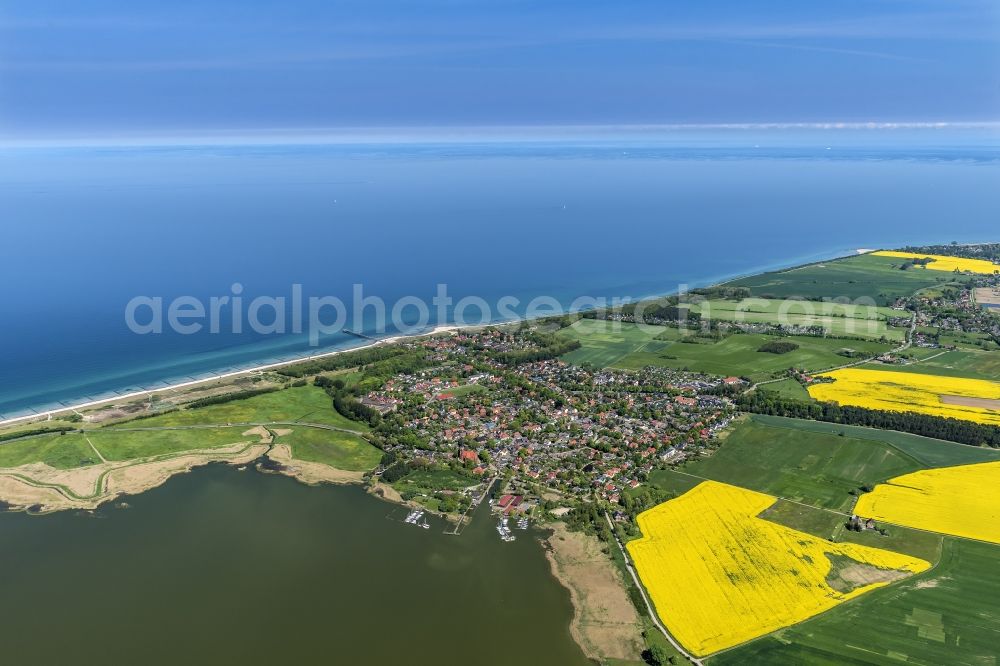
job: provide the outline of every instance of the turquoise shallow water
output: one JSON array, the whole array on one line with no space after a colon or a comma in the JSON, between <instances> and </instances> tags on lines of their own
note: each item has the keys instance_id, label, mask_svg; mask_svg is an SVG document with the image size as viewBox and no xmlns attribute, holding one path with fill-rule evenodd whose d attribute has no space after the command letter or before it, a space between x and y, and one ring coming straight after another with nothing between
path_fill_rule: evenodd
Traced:
<instances>
[{"instance_id":1,"label":"turquoise shallow water","mask_svg":"<svg viewBox=\"0 0 1000 666\"><path fill-rule=\"evenodd\" d=\"M442 282L454 298L477 295L492 303L507 294L522 301L544 294L566 305L577 296L633 297L666 292L731 276L852 252L856 248L931 242L990 240L1000 217L1000 163L995 138L944 135L876 143L871 136L749 135L519 143L408 144L288 146L210 146L0 149L0 183L5 241L0 247L0 414L7 417L65 402L103 396L314 351L302 336L221 333L136 335L125 326L124 307L132 297L226 296L240 282L246 302L258 295L288 296L293 284L301 284L305 295L335 295L349 303L354 285L391 303L409 294L429 301ZM321 340L326 348L357 344L357 338L337 334ZM368 314L350 326L374 333Z\"/></svg>"}]
</instances>

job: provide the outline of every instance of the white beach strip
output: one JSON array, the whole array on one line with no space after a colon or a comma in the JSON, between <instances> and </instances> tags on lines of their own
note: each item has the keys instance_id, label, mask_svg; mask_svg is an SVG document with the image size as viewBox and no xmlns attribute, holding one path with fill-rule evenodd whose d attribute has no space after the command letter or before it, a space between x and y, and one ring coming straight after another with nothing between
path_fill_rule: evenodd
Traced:
<instances>
[{"instance_id":1,"label":"white beach strip","mask_svg":"<svg viewBox=\"0 0 1000 666\"><path fill-rule=\"evenodd\" d=\"M0 426L50 417L59 414L80 410L130 399L199 385L295 364L388 344L410 339L417 339L447 332L458 331L460 327L453 325L440 325L427 332L408 335L400 335L384 338L351 348L335 350L256 366L241 370L229 372L189 381L166 385L158 388L140 390L133 392L66 406L22 416L0 420Z\"/></svg>"}]
</instances>

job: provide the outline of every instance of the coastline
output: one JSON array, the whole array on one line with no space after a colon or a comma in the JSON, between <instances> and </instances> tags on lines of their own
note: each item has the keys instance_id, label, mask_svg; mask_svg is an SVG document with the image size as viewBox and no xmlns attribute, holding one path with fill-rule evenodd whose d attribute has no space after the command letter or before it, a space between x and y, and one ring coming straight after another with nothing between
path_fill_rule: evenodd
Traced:
<instances>
[{"instance_id":1,"label":"coastline","mask_svg":"<svg viewBox=\"0 0 1000 666\"><path fill-rule=\"evenodd\" d=\"M258 461L257 472L288 476L305 485L314 486L328 483L338 485L363 485L365 472L344 470L324 464L294 458L290 445L274 443L271 430L258 425L239 434L239 440L224 446L118 461L101 458L101 462L81 467L62 469L37 462L0 470L0 498L7 511L27 511L33 514L44 514L67 510L92 510L123 496L140 494L161 485L173 477L211 463L223 463L243 469ZM395 503L411 506L400 497L382 492L377 497ZM282 435L285 431L275 430L273 434Z\"/></svg>"},{"instance_id":2,"label":"coastline","mask_svg":"<svg viewBox=\"0 0 1000 666\"><path fill-rule=\"evenodd\" d=\"M264 454L269 460L278 465L276 469L264 469L259 471L270 473L276 473L291 477L306 485L315 486L323 483L342 484L362 484L365 472L342 470L323 463L306 461L294 458L291 448L288 444L273 444L269 450Z\"/></svg>"},{"instance_id":3,"label":"coastline","mask_svg":"<svg viewBox=\"0 0 1000 666\"><path fill-rule=\"evenodd\" d=\"M592 537L568 531L562 523L557 524L543 541L552 576L568 591L573 609L569 632L588 658L600 660L632 658L642 650L642 623L627 593L624 579L601 550L600 543ZM95 496L75 500L62 493L62 503L56 497L49 503L29 503L15 494L13 509L42 513L64 509L91 509L127 494L136 494L160 485L173 476L212 462L225 462L234 466L247 464L263 455L281 466L274 472L289 476L306 485L331 484L362 484L364 473L343 471L323 464L296 460L287 445L276 445L262 437L260 444L247 444L241 451L215 450L194 451L170 460L147 460L140 463L151 466L142 479L133 478L112 484L120 471L94 468L104 480L88 479ZM345 349L339 349L179 383L0 421L0 426L29 421L155 394L203 385L345 353L491 325L510 325L532 320L524 317L501 322L463 327L452 324L439 325L419 333L390 336ZM31 488L46 496L54 495L54 488L18 482L13 474L0 475L0 492L5 498L12 488ZM415 507L420 505L404 501L391 487L375 484L366 490L375 497L391 503ZM872 251L858 249L853 256ZM646 301L670 294L642 298Z\"/></svg>"},{"instance_id":4,"label":"coastline","mask_svg":"<svg viewBox=\"0 0 1000 666\"><path fill-rule=\"evenodd\" d=\"M542 540L545 556L549 563L552 576L568 591L573 612L570 628L571 636L588 658L602 662L611 659L634 660L643 650L643 624L626 591L626 584L596 538L580 532L571 532L561 521L546 526L551 533Z\"/></svg>"},{"instance_id":5,"label":"coastline","mask_svg":"<svg viewBox=\"0 0 1000 666\"><path fill-rule=\"evenodd\" d=\"M12 425L40 420L127 400L190 388L249 375L314 360L332 357L341 354L394 343L404 340L414 340L448 332L455 332L468 328L480 328L484 326L498 326L515 324L533 320L527 316L506 320L498 320L462 327L453 322L435 325L431 330L418 333L393 335L353 347L322 352L284 360L259 364L244 369L221 373L198 379L189 380L102 398L74 403L0 420L0 428ZM813 259L808 263L783 263L779 265L760 267L748 272L710 278L704 282L703 287L720 286L732 281L779 270L786 270L797 266L855 256L871 251L867 249L841 250L831 251L829 258L819 260ZM677 295L677 290L635 296L632 303ZM552 315L540 315L536 319Z\"/></svg>"},{"instance_id":6,"label":"coastline","mask_svg":"<svg viewBox=\"0 0 1000 666\"><path fill-rule=\"evenodd\" d=\"M146 397L165 392L194 387L218 381L222 381L308 361L330 357L341 354L398 342L402 340L414 340L460 329L456 325L447 324L435 326L431 331L413 334L391 336L354 347L329 351L278 362L262 364L241 370L224 373L200 379L187 381L163 386L70 405L26 415L0 420L0 427L41 419L49 419L60 414L64 414L141 397Z\"/></svg>"},{"instance_id":7,"label":"coastline","mask_svg":"<svg viewBox=\"0 0 1000 666\"><path fill-rule=\"evenodd\" d=\"M139 494L161 485L176 475L189 472L196 467L219 462L235 465L246 465L267 453L271 443L255 429L242 434L243 440L223 447L185 451L179 454L122 461L103 461L97 464L65 470L51 467L43 463L33 463L0 471L0 495L8 511L27 511L34 514L43 514L66 510L91 510L123 496ZM252 436L259 438L257 442L247 440Z\"/></svg>"}]
</instances>

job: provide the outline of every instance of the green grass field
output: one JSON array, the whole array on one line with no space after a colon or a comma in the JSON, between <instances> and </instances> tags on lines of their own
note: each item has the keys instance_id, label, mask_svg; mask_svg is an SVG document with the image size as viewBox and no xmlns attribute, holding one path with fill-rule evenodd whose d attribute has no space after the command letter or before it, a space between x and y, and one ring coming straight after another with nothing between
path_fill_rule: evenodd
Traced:
<instances>
[{"instance_id":1,"label":"green grass field","mask_svg":"<svg viewBox=\"0 0 1000 666\"><path fill-rule=\"evenodd\" d=\"M886 479L920 469L922 465L905 453L883 443L830 433L804 431L799 428L767 423L751 418L737 426L710 457L697 459L684 465L683 472L838 511L850 511L855 499L849 492L863 485L873 485ZM664 470L652 474L652 483L659 485L664 484L663 476L678 473Z\"/></svg>"},{"instance_id":2,"label":"green grass field","mask_svg":"<svg viewBox=\"0 0 1000 666\"><path fill-rule=\"evenodd\" d=\"M357 431L368 431L367 424L346 419L333 409L330 397L320 388L309 385L285 389L240 400L192 409L186 409L123 424L123 427L151 427L193 425L221 425L233 423L308 422L334 426Z\"/></svg>"},{"instance_id":3,"label":"green grass field","mask_svg":"<svg viewBox=\"0 0 1000 666\"><path fill-rule=\"evenodd\" d=\"M443 394L447 394L455 398L460 398L471 394L482 393L486 392L487 390L484 386L477 384L467 384L441 391Z\"/></svg>"},{"instance_id":4,"label":"green grass field","mask_svg":"<svg viewBox=\"0 0 1000 666\"><path fill-rule=\"evenodd\" d=\"M99 459L83 437L77 433L68 433L64 435L55 434L45 435L10 442L0 443L0 467L8 468L36 462L40 462L59 469L69 469L97 463Z\"/></svg>"},{"instance_id":5,"label":"green grass field","mask_svg":"<svg viewBox=\"0 0 1000 666\"><path fill-rule=\"evenodd\" d=\"M855 532L846 528L847 517L841 514L785 500L779 500L759 515L764 519L835 542L848 542L900 552L934 563L939 559L943 537L937 534L891 525L879 525L889 533L885 536L874 530Z\"/></svg>"},{"instance_id":6,"label":"green grass field","mask_svg":"<svg viewBox=\"0 0 1000 666\"><path fill-rule=\"evenodd\" d=\"M911 295L924 288L937 286L956 281L956 276L945 272L922 269L899 270L900 259L863 255L739 279L726 284L731 287L748 287L754 297L791 298L846 298L852 301L860 299L870 299L872 304L880 306L890 305L896 298Z\"/></svg>"},{"instance_id":7,"label":"green grass field","mask_svg":"<svg viewBox=\"0 0 1000 666\"><path fill-rule=\"evenodd\" d=\"M741 300L712 299L696 308L701 313L707 309L714 315L726 316L735 319L737 311L747 315L756 314L762 315L762 321L776 321L780 314L821 317L848 318L862 320L882 320L907 314L890 308L847 303L807 301L803 300L750 298Z\"/></svg>"},{"instance_id":8,"label":"green grass field","mask_svg":"<svg viewBox=\"0 0 1000 666\"><path fill-rule=\"evenodd\" d=\"M692 306L692 310L701 314L703 318L724 321L739 321L749 323L766 323L801 326L822 326L831 336L877 338L885 337L890 340L901 341L905 339L906 329L887 326L886 318L906 316L890 308L814 301L751 298L739 301L731 300L711 300Z\"/></svg>"},{"instance_id":9,"label":"green grass field","mask_svg":"<svg viewBox=\"0 0 1000 666\"><path fill-rule=\"evenodd\" d=\"M908 365L895 365L869 364L865 366L873 369L955 377L963 377L996 381L1000 381L1000 352L956 350L935 354L931 357Z\"/></svg>"},{"instance_id":10,"label":"green grass field","mask_svg":"<svg viewBox=\"0 0 1000 666\"><path fill-rule=\"evenodd\" d=\"M582 319L563 331L563 335L578 340L582 347L561 357L568 363L579 364L589 363L597 367L613 367L625 369L639 369L648 365L704 372L711 374L748 376L757 380L769 379L793 366L814 372L849 363L851 359L839 354L841 350L849 349L858 352L878 354L891 349L893 345L869 340L853 340L804 336L780 337L754 334L730 336L718 342L680 342L685 333L670 327L642 326L626 323ZM788 354L775 354L757 351L764 343L774 340L788 340L800 346ZM692 334L685 339L696 340Z\"/></svg>"},{"instance_id":11,"label":"green grass field","mask_svg":"<svg viewBox=\"0 0 1000 666\"><path fill-rule=\"evenodd\" d=\"M577 340L581 343L582 347L561 357L568 363L579 365L586 363L602 368L613 365L626 355L645 349L649 346L657 350L664 348L665 344L653 339L664 332L663 327L644 326L603 320L581 319L562 331L561 335Z\"/></svg>"},{"instance_id":12,"label":"green grass field","mask_svg":"<svg viewBox=\"0 0 1000 666\"><path fill-rule=\"evenodd\" d=\"M921 347L912 346L902 353L904 355L912 360L923 360L941 353L941 349Z\"/></svg>"},{"instance_id":13,"label":"green grass field","mask_svg":"<svg viewBox=\"0 0 1000 666\"><path fill-rule=\"evenodd\" d=\"M232 428L198 428L178 430L122 430L106 429L90 431L85 435L108 461L121 461L166 454L173 454L191 450L216 448L240 442L257 442L261 439L255 435L242 435L246 428L241 427ZM145 422L139 422L144 428Z\"/></svg>"},{"instance_id":14,"label":"green grass field","mask_svg":"<svg viewBox=\"0 0 1000 666\"><path fill-rule=\"evenodd\" d=\"M30 433L43 428L49 430L54 430L58 428L73 429L81 428L82 423L70 421L63 418L54 418L43 422L33 422L14 424L0 428L0 431L3 435L13 437L19 434Z\"/></svg>"},{"instance_id":15,"label":"green grass field","mask_svg":"<svg viewBox=\"0 0 1000 666\"><path fill-rule=\"evenodd\" d=\"M893 431L805 420L763 415L753 415L752 420L762 425L797 430L806 435L813 433L839 436L841 432L851 438L873 441L893 447L912 458L923 467L939 467L1000 460L1000 450L973 446Z\"/></svg>"},{"instance_id":16,"label":"green grass field","mask_svg":"<svg viewBox=\"0 0 1000 666\"><path fill-rule=\"evenodd\" d=\"M728 664L766 664L778 666L808 664L996 664L1000 658L1000 578L995 574L1000 548L982 543L947 538L944 542L940 562L925 573L868 593L811 619L709 659L707 663L720 666Z\"/></svg>"},{"instance_id":17,"label":"green grass field","mask_svg":"<svg viewBox=\"0 0 1000 666\"><path fill-rule=\"evenodd\" d=\"M685 472L785 497L763 512L760 517L833 541L848 541L910 554L936 564L930 571L863 595L818 616L708 659L707 664L963 664L992 663L1000 654L1000 579L993 574L1000 547L886 524L886 536L873 531L853 532L845 529L845 516L837 511L851 512L854 499L847 491L864 484L873 485L890 477L919 468L963 464L1000 459L1000 452L895 432L769 416L755 416L737 426L711 457L694 460L678 471L661 470L653 473L649 482L679 494L701 482Z\"/></svg>"},{"instance_id":18,"label":"green grass field","mask_svg":"<svg viewBox=\"0 0 1000 666\"><path fill-rule=\"evenodd\" d=\"M138 431L110 429L91 430L84 433L68 433L64 435L45 435L8 443L0 444L0 467L14 467L28 463L41 462L60 469L69 469L101 462L88 441L109 461L121 461L199 449L215 448L241 442L255 442L260 440L255 435L243 436L244 428L196 428L198 429Z\"/></svg>"},{"instance_id":19,"label":"green grass field","mask_svg":"<svg viewBox=\"0 0 1000 666\"><path fill-rule=\"evenodd\" d=\"M224 427L225 423L305 421L326 424L361 431L368 430L368 425L347 420L334 411L329 398L321 389L306 385L241 400L132 421L110 427L89 429L82 433L44 435L0 444L0 467L13 467L34 462L43 462L53 467L67 469L100 462L90 443L109 461L121 461L226 446L239 442L258 442L259 436L242 434L248 426ZM304 460L322 462L343 470L356 471L373 469L382 453L357 435L303 426L279 441L292 445L294 456ZM220 427L187 427L216 425Z\"/></svg>"},{"instance_id":20,"label":"green grass field","mask_svg":"<svg viewBox=\"0 0 1000 666\"><path fill-rule=\"evenodd\" d=\"M984 351L996 351L1000 350L1000 346L989 336L981 333L961 332L952 332L954 331L940 334L939 341L942 346L954 346L961 350Z\"/></svg>"},{"instance_id":21,"label":"green grass field","mask_svg":"<svg viewBox=\"0 0 1000 666\"><path fill-rule=\"evenodd\" d=\"M399 492L432 493L447 490L457 491L475 485L480 482L480 478L467 473L446 468L444 469L416 469L392 484Z\"/></svg>"},{"instance_id":22,"label":"green grass field","mask_svg":"<svg viewBox=\"0 0 1000 666\"><path fill-rule=\"evenodd\" d=\"M781 337L755 334L733 335L712 344L674 342L659 352L638 350L621 357L613 363L614 367L637 369L649 365L685 369L719 375L747 376L756 380L770 379L793 367L816 371L847 364L852 360L837 353L846 348L858 352L877 354L890 350L892 345L866 340L848 340L802 336ZM799 349L783 354L775 354L757 351L763 344L775 340L789 341L799 345Z\"/></svg>"},{"instance_id":23,"label":"green grass field","mask_svg":"<svg viewBox=\"0 0 1000 666\"><path fill-rule=\"evenodd\" d=\"M807 390L795 379L790 378L759 386L759 390L775 393L783 398L804 401L811 401L812 399L809 395Z\"/></svg>"},{"instance_id":24,"label":"green grass field","mask_svg":"<svg viewBox=\"0 0 1000 666\"><path fill-rule=\"evenodd\" d=\"M275 443L291 445L294 459L322 463L338 469L350 471L367 471L373 469L379 462L382 452L360 437L347 433L308 427L295 427L292 433L278 437Z\"/></svg>"}]
</instances>

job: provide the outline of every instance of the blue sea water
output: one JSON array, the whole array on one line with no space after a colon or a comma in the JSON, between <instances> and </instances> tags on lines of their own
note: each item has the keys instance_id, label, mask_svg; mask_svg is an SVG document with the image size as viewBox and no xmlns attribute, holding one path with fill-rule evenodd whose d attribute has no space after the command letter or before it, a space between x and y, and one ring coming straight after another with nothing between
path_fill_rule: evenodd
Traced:
<instances>
[{"instance_id":1,"label":"blue sea water","mask_svg":"<svg viewBox=\"0 0 1000 666\"><path fill-rule=\"evenodd\" d=\"M1000 152L995 134L850 134L762 133L544 140L287 144L30 147L0 148L0 299L0 414L4 417L318 351L301 334L262 335L246 332L135 335L126 325L125 306L133 297L226 296L238 282L245 302L259 295L290 297L292 284L301 284L304 296L337 296L349 303L355 284L390 303L407 295L429 300L442 283L454 299L475 295L493 303L506 294L525 302L542 294L567 304L577 296L638 297L709 283L721 278L847 254L855 249L937 242L998 240ZM339 333L322 339L322 349L357 345L358 338ZM348 323L373 333L373 320Z\"/></svg>"}]
</instances>

